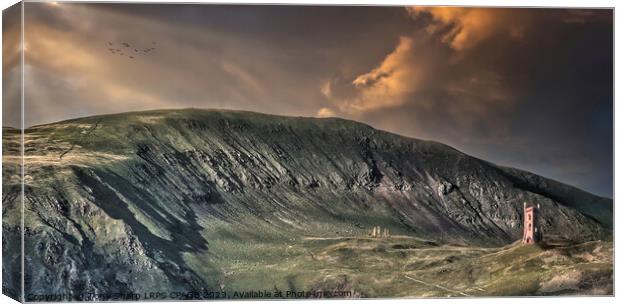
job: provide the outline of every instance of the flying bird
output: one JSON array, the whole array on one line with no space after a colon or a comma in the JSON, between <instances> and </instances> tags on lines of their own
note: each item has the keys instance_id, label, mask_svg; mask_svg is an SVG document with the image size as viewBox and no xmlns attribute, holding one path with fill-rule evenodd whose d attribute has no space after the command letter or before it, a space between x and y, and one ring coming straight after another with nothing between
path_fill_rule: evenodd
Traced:
<instances>
[{"instance_id":1,"label":"flying bird","mask_svg":"<svg viewBox=\"0 0 620 304\"><path fill-rule=\"evenodd\" d=\"M128 50L115 48L113 47L109 47L108 50L113 54L119 54L120 56L124 56L125 54L124 50L126 51L129 58L130 59L135 59L136 57L131 53L131 49L133 49L135 53L140 54L142 51L145 55L152 51L156 50L156 48L154 47L150 47L142 49L136 48L131 48L130 44L126 42L122 42L119 44L125 47L130 49ZM157 41L151 41L152 45L157 45ZM113 46L114 44L115 43L109 42L108 43L109 46Z\"/></svg>"}]
</instances>

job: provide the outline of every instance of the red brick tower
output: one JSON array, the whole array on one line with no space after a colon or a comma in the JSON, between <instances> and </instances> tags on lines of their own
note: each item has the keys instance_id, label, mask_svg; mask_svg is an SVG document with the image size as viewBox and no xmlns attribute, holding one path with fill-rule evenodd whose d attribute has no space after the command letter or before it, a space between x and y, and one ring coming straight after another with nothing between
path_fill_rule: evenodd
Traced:
<instances>
[{"instance_id":1,"label":"red brick tower","mask_svg":"<svg viewBox=\"0 0 620 304\"><path fill-rule=\"evenodd\" d=\"M536 238L537 234L537 230L535 220L535 206L527 207L525 202L524 203L524 216L523 235L522 244L534 244L537 240Z\"/></svg>"}]
</instances>

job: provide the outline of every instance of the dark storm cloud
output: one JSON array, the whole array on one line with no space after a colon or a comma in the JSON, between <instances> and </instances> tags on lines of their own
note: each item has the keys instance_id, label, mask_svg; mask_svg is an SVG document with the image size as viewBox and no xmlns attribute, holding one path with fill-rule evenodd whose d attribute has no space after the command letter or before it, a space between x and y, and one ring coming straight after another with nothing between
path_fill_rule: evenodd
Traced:
<instances>
[{"instance_id":1,"label":"dark storm cloud","mask_svg":"<svg viewBox=\"0 0 620 304\"><path fill-rule=\"evenodd\" d=\"M143 109L189 107L243 109L277 114L311 116L339 116L369 123L376 127L408 136L432 139L454 146L466 152L498 163L527 169L610 197L612 189L612 10L508 9L284 6L69 4L28 3L26 7L26 60L27 86L26 95L28 125L87 115ZM132 60L107 52L106 42L118 44L123 41L142 47L157 41L157 50L147 56L138 56Z\"/></svg>"}]
</instances>

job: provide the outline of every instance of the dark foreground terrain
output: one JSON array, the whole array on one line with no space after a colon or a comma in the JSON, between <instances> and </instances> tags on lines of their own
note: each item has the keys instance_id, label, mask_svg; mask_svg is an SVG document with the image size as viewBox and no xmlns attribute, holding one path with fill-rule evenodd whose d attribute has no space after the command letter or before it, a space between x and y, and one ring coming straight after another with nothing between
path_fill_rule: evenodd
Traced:
<instances>
[{"instance_id":1,"label":"dark foreground terrain","mask_svg":"<svg viewBox=\"0 0 620 304\"><path fill-rule=\"evenodd\" d=\"M84 300L83 294L135 293L216 292L236 297L261 297L252 291L281 292L284 297L319 296L406 297L512 295L612 294L612 201L536 175L473 158L443 144L403 137L348 120L284 117L245 112L189 109L130 113L83 118L28 128L25 135L25 296L37 301L43 295L61 294L71 299ZM14 297L19 293L21 188L19 177L19 131L3 128L3 292ZM541 205L540 222L546 241L536 246L520 246L523 202ZM368 233L376 225L391 235L374 239Z\"/></svg>"}]
</instances>

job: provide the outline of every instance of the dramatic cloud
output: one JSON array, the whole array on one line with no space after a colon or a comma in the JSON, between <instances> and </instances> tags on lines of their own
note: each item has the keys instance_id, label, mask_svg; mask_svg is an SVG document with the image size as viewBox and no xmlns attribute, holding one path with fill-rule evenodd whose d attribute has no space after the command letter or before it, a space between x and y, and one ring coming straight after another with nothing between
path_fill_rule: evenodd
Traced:
<instances>
[{"instance_id":1,"label":"dramatic cloud","mask_svg":"<svg viewBox=\"0 0 620 304\"><path fill-rule=\"evenodd\" d=\"M483 123L493 125L504 112L510 110L514 100L501 74L482 65L472 64L471 58L463 57L459 60L445 60L451 56L452 51L422 32L413 32L408 36L401 36L393 50L375 67L368 71L355 76L349 83L326 82L322 88L323 94L331 105L320 109L316 116L322 117L335 115L365 120L379 112L395 108L399 109L406 108L410 118L414 118L407 124L416 136L431 138L436 137L432 130L437 130L437 125L428 130L429 122L424 121L429 116L445 124L458 126L459 134L453 134L457 138L463 138L463 128L471 129L472 125ZM500 132L502 128L497 126L487 131L498 137L506 136ZM443 133L442 139L450 139L447 133ZM394 127L391 131L400 132L399 127ZM421 41L416 47L415 37ZM335 79L342 79L343 75L338 75Z\"/></svg>"},{"instance_id":2,"label":"dramatic cloud","mask_svg":"<svg viewBox=\"0 0 620 304\"><path fill-rule=\"evenodd\" d=\"M317 116L342 116L369 122L394 132L442 141L485 158L527 169L550 176L562 176L563 180L583 185L585 175L590 188L611 187L610 172L603 166L611 161L611 116L606 117L607 130L595 140L585 135L591 115L605 115L594 108L607 107L607 115L611 115L611 54L610 38L609 15L598 11L493 9L430 7L406 8L414 23L410 32L402 36L390 52L373 68L352 77L350 82L342 81L329 83L330 95L325 95L331 106L321 108ZM574 69L587 66L595 79L584 79ZM596 155L595 160L582 158L584 154ZM605 95L604 100L591 100L592 96ZM575 140L575 134L583 134L584 141ZM585 51L590 43L600 46ZM579 87L580 97L570 92ZM335 79L343 80L344 75L336 75ZM577 112L576 107L586 112ZM570 103L574 108L566 108Z\"/></svg>"},{"instance_id":3,"label":"dramatic cloud","mask_svg":"<svg viewBox=\"0 0 620 304\"><path fill-rule=\"evenodd\" d=\"M415 76L413 72L413 67L408 64L412 49L412 39L405 37L401 37L399 43L393 52L388 55L379 66L367 73L358 76L352 81L352 85L357 89L356 96L350 99L341 100L337 100L335 106L340 112L356 116L364 112L401 105L407 101L407 97L415 88ZM331 85L329 82L325 88L329 90L323 90L324 95L331 97L327 93L331 92ZM327 111L334 113L334 111L323 108L319 111L324 113ZM318 116L323 116L320 112Z\"/></svg>"},{"instance_id":4,"label":"dramatic cloud","mask_svg":"<svg viewBox=\"0 0 620 304\"><path fill-rule=\"evenodd\" d=\"M194 107L238 109L286 115L349 118L402 135L439 141L479 157L506 165L524 168L605 195L611 195L612 128L612 10L519 9L438 7L361 7L113 4L52 4L27 2L26 7L26 126L82 116L135 110ZM3 71L12 71L4 80L4 100L18 100L19 71L15 54L5 44ZM156 47L155 51L130 58L108 50L109 43L128 52L122 41L138 48ZM5 41L15 41L18 33L5 27ZM19 121L4 115L5 125L16 125ZM4 109L19 109L18 103L5 103Z\"/></svg>"},{"instance_id":5,"label":"dramatic cloud","mask_svg":"<svg viewBox=\"0 0 620 304\"><path fill-rule=\"evenodd\" d=\"M430 34L441 33L441 37L442 41L448 44L455 50L465 50L471 48L481 41L489 37L494 34L500 33L504 35L510 35L514 37L522 37L523 23L519 22L513 22L515 18L514 11L503 9L479 8L439 7L408 7L407 10L411 16L415 18L422 14L430 14L434 22L430 23L426 28Z\"/></svg>"}]
</instances>

